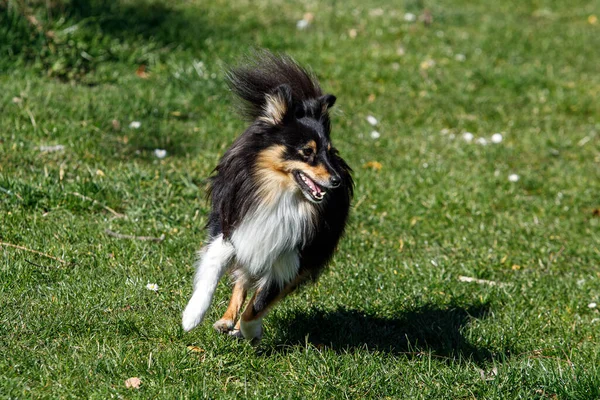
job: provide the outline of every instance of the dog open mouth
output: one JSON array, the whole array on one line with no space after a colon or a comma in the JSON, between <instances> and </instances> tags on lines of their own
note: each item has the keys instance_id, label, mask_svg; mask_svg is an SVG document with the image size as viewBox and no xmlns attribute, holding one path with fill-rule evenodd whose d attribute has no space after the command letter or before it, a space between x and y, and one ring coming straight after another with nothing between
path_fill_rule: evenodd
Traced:
<instances>
[{"instance_id":1,"label":"dog open mouth","mask_svg":"<svg viewBox=\"0 0 600 400\"><path fill-rule=\"evenodd\" d=\"M326 191L318 184L313 180L303 173L297 170L294 171L294 176L296 180L304 195L311 201L316 203L320 203L323 199L325 195Z\"/></svg>"}]
</instances>

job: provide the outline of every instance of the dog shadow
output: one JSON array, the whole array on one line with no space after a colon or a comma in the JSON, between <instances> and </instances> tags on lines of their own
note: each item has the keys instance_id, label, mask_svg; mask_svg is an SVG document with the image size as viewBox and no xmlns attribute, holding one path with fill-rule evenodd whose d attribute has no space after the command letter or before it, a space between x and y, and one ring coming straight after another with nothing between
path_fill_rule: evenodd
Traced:
<instances>
[{"instance_id":1,"label":"dog shadow","mask_svg":"<svg viewBox=\"0 0 600 400\"><path fill-rule=\"evenodd\" d=\"M430 353L435 357L451 360L459 358L471 360L475 362L488 362L499 356L488 349L477 346L466 340L462 329L475 319L485 318L489 311L489 306L485 304L465 307L455 306L440 307L433 305L426 305L416 309L405 311L394 317L382 317L366 312L341 307L333 311L326 311L316 308L294 314L277 323L280 330L274 341L271 352L287 352L295 347L310 344L318 348L326 348L341 353L357 349L365 349L369 351L414 357L420 357ZM506 350L503 354L508 354L511 350Z\"/></svg>"}]
</instances>

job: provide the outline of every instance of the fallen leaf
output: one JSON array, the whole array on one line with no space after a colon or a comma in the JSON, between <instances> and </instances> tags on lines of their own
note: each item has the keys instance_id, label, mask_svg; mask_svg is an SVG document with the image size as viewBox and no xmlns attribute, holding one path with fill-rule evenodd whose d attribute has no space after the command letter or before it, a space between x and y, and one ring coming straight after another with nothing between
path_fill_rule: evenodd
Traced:
<instances>
[{"instance_id":1,"label":"fallen leaf","mask_svg":"<svg viewBox=\"0 0 600 400\"><path fill-rule=\"evenodd\" d=\"M139 388L141 384L141 380L137 377L131 377L125 381L125 386L128 388L139 389Z\"/></svg>"},{"instance_id":2,"label":"fallen leaf","mask_svg":"<svg viewBox=\"0 0 600 400\"><path fill-rule=\"evenodd\" d=\"M104 177L105 175L105 174L102 170L98 169L96 172L96 175L100 177Z\"/></svg>"},{"instance_id":3,"label":"fallen leaf","mask_svg":"<svg viewBox=\"0 0 600 400\"><path fill-rule=\"evenodd\" d=\"M200 353L205 351L205 350L197 346L188 345L187 348L190 352Z\"/></svg>"},{"instance_id":4,"label":"fallen leaf","mask_svg":"<svg viewBox=\"0 0 600 400\"><path fill-rule=\"evenodd\" d=\"M376 161L371 161L364 164L364 168L370 168L378 171L382 169L382 164Z\"/></svg>"},{"instance_id":5,"label":"fallen leaf","mask_svg":"<svg viewBox=\"0 0 600 400\"><path fill-rule=\"evenodd\" d=\"M27 15L26 18L29 22L39 30L41 30L41 25L35 16L31 15Z\"/></svg>"},{"instance_id":6,"label":"fallen leaf","mask_svg":"<svg viewBox=\"0 0 600 400\"><path fill-rule=\"evenodd\" d=\"M429 9L425 9L423 13L420 17L426 27L432 24L433 22L433 17L431 12Z\"/></svg>"},{"instance_id":7,"label":"fallen leaf","mask_svg":"<svg viewBox=\"0 0 600 400\"><path fill-rule=\"evenodd\" d=\"M312 22L314 18L314 14L308 12L304 14L303 19L308 22Z\"/></svg>"},{"instance_id":8,"label":"fallen leaf","mask_svg":"<svg viewBox=\"0 0 600 400\"><path fill-rule=\"evenodd\" d=\"M495 379L498 374L498 371L496 366L489 371L487 372L483 371L485 370L479 369L480 376L482 380L486 381L490 381L495 380Z\"/></svg>"},{"instance_id":9,"label":"fallen leaf","mask_svg":"<svg viewBox=\"0 0 600 400\"><path fill-rule=\"evenodd\" d=\"M520 270L521 268L521 266L514 264L516 265L512 265L512 270Z\"/></svg>"},{"instance_id":10,"label":"fallen leaf","mask_svg":"<svg viewBox=\"0 0 600 400\"><path fill-rule=\"evenodd\" d=\"M592 215L595 216L600 216L600 208L597 208L593 210Z\"/></svg>"},{"instance_id":11,"label":"fallen leaf","mask_svg":"<svg viewBox=\"0 0 600 400\"><path fill-rule=\"evenodd\" d=\"M435 61L431 59L429 59L422 61L420 64L420 69L424 71L425 70L427 70L435 66Z\"/></svg>"},{"instance_id":12,"label":"fallen leaf","mask_svg":"<svg viewBox=\"0 0 600 400\"><path fill-rule=\"evenodd\" d=\"M143 79L147 79L149 76L149 75L146 71L146 65L142 64L137 68L136 73L137 76Z\"/></svg>"},{"instance_id":13,"label":"fallen leaf","mask_svg":"<svg viewBox=\"0 0 600 400\"><path fill-rule=\"evenodd\" d=\"M371 103L375 101L376 97L376 95L372 93L372 94L369 95L367 100L368 100L369 103Z\"/></svg>"}]
</instances>

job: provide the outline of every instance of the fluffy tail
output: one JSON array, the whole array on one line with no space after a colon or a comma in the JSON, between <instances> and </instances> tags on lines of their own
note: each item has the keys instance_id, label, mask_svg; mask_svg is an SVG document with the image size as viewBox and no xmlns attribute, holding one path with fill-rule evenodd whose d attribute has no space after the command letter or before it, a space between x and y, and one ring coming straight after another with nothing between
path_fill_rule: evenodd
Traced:
<instances>
[{"instance_id":1,"label":"fluffy tail","mask_svg":"<svg viewBox=\"0 0 600 400\"><path fill-rule=\"evenodd\" d=\"M197 269L194 281L194 290L191 298L183 313L182 326L185 331L189 331L201 323L210 305L218 283L226 269L234 253L233 245L224 241L222 235L220 235L204 248Z\"/></svg>"},{"instance_id":2,"label":"fluffy tail","mask_svg":"<svg viewBox=\"0 0 600 400\"><path fill-rule=\"evenodd\" d=\"M291 58L285 55L277 55L261 49L255 55L247 57L245 61L241 66L231 69L227 74L230 89L241 99L241 114L252 121L261 116L266 108L267 95L271 94L282 85L287 85L291 90L292 102L299 102L310 99L317 99L323 95L317 79L313 73L300 66Z\"/></svg>"}]
</instances>

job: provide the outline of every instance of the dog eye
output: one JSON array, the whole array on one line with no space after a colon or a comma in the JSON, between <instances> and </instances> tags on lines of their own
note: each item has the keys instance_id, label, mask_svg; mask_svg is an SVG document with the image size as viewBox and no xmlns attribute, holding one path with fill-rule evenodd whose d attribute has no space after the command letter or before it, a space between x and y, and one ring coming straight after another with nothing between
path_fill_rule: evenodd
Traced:
<instances>
[{"instance_id":1,"label":"dog eye","mask_svg":"<svg viewBox=\"0 0 600 400\"><path fill-rule=\"evenodd\" d=\"M302 153L304 156L309 157L313 154L313 149L309 147L302 149Z\"/></svg>"}]
</instances>

